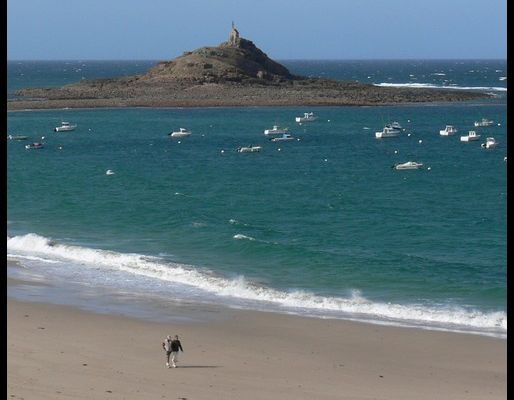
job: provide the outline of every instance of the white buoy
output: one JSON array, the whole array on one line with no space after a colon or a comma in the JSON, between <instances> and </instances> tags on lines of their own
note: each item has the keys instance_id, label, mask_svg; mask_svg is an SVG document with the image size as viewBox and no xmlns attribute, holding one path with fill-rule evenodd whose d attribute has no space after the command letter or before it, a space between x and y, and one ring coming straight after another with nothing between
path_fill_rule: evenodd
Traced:
<instances>
[{"instance_id":1,"label":"white buoy","mask_svg":"<svg viewBox=\"0 0 514 400\"><path fill-rule=\"evenodd\" d=\"M324 159L325 162L328 162L328 159Z\"/></svg>"},{"instance_id":2,"label":"white buoy","mask_svg":"<svg viewBox=\"0 0 514 400\"><path fill-rule=\"evenodd\" d=\"M409 118L408 120L406 121L410 123L411 122Z\"/></svg>"},{"instance_id":3,"label":"white buoy","mask_svg":"<svg viewBox=\"0 0 514 400\"><path fill-rule=\"evenodd\" d=\"M281 148L276 149L279 151L281 151Z\"/></svg>"},{"instance_id":4,"label":"white buoy","mask_svg":"<svg viewBox=\"0 0 514 400\"><path fill-rule=\"evenodd\" d=\"M331 122L330 118L329 120L328 118L327 122Z\"/></svg>"},{"instance_id":5,"label":"white buoy","mask_svg":"<svg viewBox=\"0 0 514 400\"><path fill-rule=\"evenodd\" d=\"M394 153L397 154L398 154L398 150L395 150Z\"/></svg>"},{"instance_id":6,"label":"white buoy","mask_svg":"<svg viewBox=\"0 0 514 400\"><path fill-rule=\"evenodd\" d=\"M410 137L411 135L409 132L407 136Z\"/></svg>"},{"instance_id":7,"label":"white buoy","mask_svg":"<svg viewBox=\"0 0 514 400\"><path fill-rule=\"evenodd\" d=\"M418 142L419 143L421 144L422 142L421 138Z\"/></svg>"},{"instance_id":8,"label":"white buoy","mask_svg":"<svg viewBox=\"0 0 514 400\"><path fill-rule=\"evenodd\" d=\"M431 167L428 167L427 170L431 170Z\"/></svg>"},{"instance_id":9,"label":"white buoy","mask_svg":"<svg viewBox=\"0 0 514 400\"><path fill-rule=\"evenodd\" d=\"M61 150L62 150L62 146L59 146L58 149Z\"/></svg>"},{"instance_id":10,"label":"white buoy","mask_svg":"<svg viewBox=\"0 0 514 400\"><path fill-rule=\"evenodd\" d=\"M181 141L176 142L179 144L181 144Z\"/></svg>"},{"instance_id":11,"label":"white buoy","mask_svg":"<svg viewBox=\"0 0 514 400\"><path fill-rule=\"evenodd\" d=\"M221 153L224 153L224 150L221 150Z\"/></svg>"}]
</instances>

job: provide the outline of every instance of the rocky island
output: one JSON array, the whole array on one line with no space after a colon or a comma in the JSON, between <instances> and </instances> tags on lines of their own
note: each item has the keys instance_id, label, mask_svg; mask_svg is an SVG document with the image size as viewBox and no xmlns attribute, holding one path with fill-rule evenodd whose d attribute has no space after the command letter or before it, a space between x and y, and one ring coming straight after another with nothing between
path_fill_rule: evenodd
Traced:
<instances>
[{"instance_id":1,"label":"rocky island","mask_svg":"<svg viewBox=\"0 0 514 400\"><path fill-rule=\"evenodd\" d=\"M271 59L251 41L241 37L233 24L228 40L215 47L205 47L185 53L173 60L160 62L145 74L107 79L85 80L58 88L27 88L15 92L16 100L8 100L8 109L28 109L114 107L199 107L222 106L311 106L386 105L404 103L463 101L490 97L486 93L460 90L381 87L357 82L305 77L292 74L286 67Z\"/></svg>"}]
</instances>

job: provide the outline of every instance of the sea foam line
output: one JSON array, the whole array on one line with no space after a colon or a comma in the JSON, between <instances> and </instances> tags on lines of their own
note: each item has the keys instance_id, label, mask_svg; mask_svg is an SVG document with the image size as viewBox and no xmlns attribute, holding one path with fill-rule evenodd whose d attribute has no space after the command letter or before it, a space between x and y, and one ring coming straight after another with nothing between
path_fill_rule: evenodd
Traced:
<instances>
[{"instance_id":1,"label":"sea foam line","mask_svg":"<svg viewBox=\"0 0 514 400\"><path fill-rule=\"evenodd\" d=\"M502 337L506 335L507 327L507 314L502 311L485 313L477 310L470 310L456 306L437 308L413 304L409 305L373 302L363 297L358 290L354 290L349 297L330 297L317 295L307 291L283 291L255 284L240 276L234 279L228 279L218 276L207 270L203 271L188 265L166 262L160 258L131 253L123 253L63 244L32 233L7 238L7 249L12 256L32 256L71 261L96 268L102 267L105 271L120 271L168 282L178 283L199 289L218 296L261 302L281 311L300 310L316 312L351 314L369 320L377 319L383 321L392 320L397 323L412 323L417 326L429 328L433 326L440 328L451 327L450 330L467 331L482 331L486 334L492 332Z\"/></svg>"},{"instance_id":2,"label":"sea foam line","mask_svg":"<svg viewBox=\"0 0 514 400\"><path fill-rule=\"evenodd\" d=\"M458 86L436 85L428 83L388 83L382 82L384 83L377 83L373 84L374 86L389 87L398 87L421 88L448 89L457 90L476 90L499 91L507 91L507 87L492 87L470 86Z\"/></svg>"}]
</instances>

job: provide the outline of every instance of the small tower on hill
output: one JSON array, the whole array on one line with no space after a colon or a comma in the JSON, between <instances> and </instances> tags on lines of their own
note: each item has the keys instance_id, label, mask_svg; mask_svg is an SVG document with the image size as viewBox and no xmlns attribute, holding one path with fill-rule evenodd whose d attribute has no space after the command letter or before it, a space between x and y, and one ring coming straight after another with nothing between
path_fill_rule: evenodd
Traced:
<instances>
[{"instance_id":1,"label":"small tower on hill","mask_svg":"<svg viewBox=\"0 0 514 400\"><path fill-rule=\"evenodd\" d=\"M234 24L234 22L232 22L232 28L229 37L229 44L232 46L238 46L239 42L239 33Z\"/></svg>"}]
</instances>

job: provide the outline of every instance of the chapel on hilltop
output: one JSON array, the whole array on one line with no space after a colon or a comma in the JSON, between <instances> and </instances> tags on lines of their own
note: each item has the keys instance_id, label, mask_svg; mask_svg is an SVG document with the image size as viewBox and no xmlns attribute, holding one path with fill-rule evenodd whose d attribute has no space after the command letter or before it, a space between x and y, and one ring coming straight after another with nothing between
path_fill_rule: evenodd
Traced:
<instances>
[{"instance_id":1,"label":"chapel on hilltop","mask_svg":"<svg viewBox=\"0 0 514 400\"><path fill-rule=\"evenodd\" d=\"M229 35L229 41L228 41L231 46L237 47L239 44L240 40L239 33L235 26L234 22L232 22L232 28Z\"/></svg>"}]
</instances>

